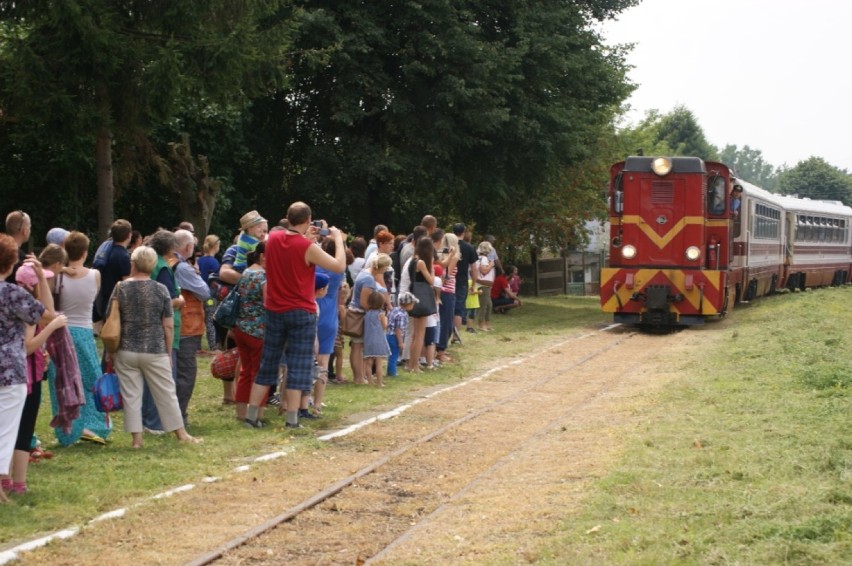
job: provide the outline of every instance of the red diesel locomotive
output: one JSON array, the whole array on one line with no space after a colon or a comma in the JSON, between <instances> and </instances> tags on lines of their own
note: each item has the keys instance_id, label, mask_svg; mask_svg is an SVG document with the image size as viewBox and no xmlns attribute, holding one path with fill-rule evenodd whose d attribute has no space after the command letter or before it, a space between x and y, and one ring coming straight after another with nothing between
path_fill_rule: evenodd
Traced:
<instances>
[{"instance_id":1,"label":"red diesel locomotive","mask_svg":"<svg viewBox=\"0 0 852 566\"><path fill-rule=\"evenodd\" d=\"M601 275L601 302L604 312L612 312L615 322L661 327L702 324L708 317L720 317L736 304L786 288L796 289L849 283L852 272L852 209L839 202L811 200L773 194L734 177L728 166L694 157L637 157L631 157L612 166L609 187L610 215L609 260Z\"/></svg>"}]
</instances>

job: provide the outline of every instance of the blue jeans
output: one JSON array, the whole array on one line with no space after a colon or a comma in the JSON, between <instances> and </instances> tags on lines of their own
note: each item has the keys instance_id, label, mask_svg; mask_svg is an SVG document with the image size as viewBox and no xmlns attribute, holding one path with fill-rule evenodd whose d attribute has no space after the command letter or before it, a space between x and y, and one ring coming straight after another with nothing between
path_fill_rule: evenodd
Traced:
<instances>
[{"instance_id":1,"label":"blue jeans","mask_svg":"<svg viewBox=\"0 0 852 566\"><path fill-rule=\"evenodd\" d=\"M284 389L299 390L310 393L313 385L314 347L317 324L317 315L304 310L295 310L278 313L266 310L266 326L260 367L254 382L259 385L272 386L278 382L279 365L286 360L287 370L287 383Z\"/></svg>"},{"instance_id":2,"label":"blue jeans","mask_svg":"<svg viewBox=\"0 0 852 566\"><path fill-rule=\"evenodd\" d=\"M461 319L461 324L466 324L468 316L466 305L466 300L469 292L466 278L459 277L456 279L455 302L455 316L459 316Z\"/></svg>"},{"instance_id":3,"label":"blue jeans","mask_svg":"<svg viewBox=\"0 0 852 566\"><path fill-rule=\"evenodd\" d=\"M398 340L395 334L391 335L386 335L386 337L391 353L388 358L387 367L387 376L397 376L397 365L400 353Z\"/></svg>"},{"instance_id":4,"label":"blue jeans","mask_svg":"<svg viewBox=\"0 0 852 566\"><path fill-rule=\"evenodd\" d=\"M441 303L439 310L440 325L437 344L437 351L446 351L454 324L454 319L456 299L456 295L441 291Z\"/></svg>"}]
</instances>

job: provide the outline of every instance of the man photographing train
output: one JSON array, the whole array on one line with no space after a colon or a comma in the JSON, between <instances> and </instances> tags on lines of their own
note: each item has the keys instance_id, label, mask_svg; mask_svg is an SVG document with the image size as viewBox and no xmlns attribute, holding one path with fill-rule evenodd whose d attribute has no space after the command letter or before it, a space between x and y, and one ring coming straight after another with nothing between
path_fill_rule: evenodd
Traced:
<instances>
[{"instance_id":1,"label":"man photographing train","mask_svg":"<svg viewBox=\"0 0 852 566\"><path fill-rule=\"evenodd\" d=\"M266 397L271 386L277 384L279 368L284 353L287 366L286 401L286 428L299 428L298 415L302 396L310 393L313 383L314 350L317 322L317 309L315 297L315 265L335 273L342 273L346 267L346 258L342 232L336 228L330 228L328 237L334 238L336 246L333 258L313 242L322 228L313 225L310 206L302 202L295 202L287 210L288 229L270 231L266 241L266 294L264 302L266 313L266 325L261 364L250 395L245 422L247 426L258 428L265 426L258 419L259 406Z\"/></svg>"}]
</instances>

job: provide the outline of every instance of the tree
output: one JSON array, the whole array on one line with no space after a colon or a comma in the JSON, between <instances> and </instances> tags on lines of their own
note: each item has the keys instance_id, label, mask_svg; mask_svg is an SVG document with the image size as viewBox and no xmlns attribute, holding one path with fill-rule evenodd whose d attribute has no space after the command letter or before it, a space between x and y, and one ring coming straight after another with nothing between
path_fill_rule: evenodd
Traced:
<instances>
[{"instance_id":1,"label":"tree","mask_svg":"<svg viewBox=\"0 0 852 566\"><path fill-rule=\"evenodd\" d=\"M643 121L634 128L627 128L624 134L626 143L631 145L631 153L641 149L644 155L667 155L694 156L709 160L718 160L718 150L707 141L704 133L693 113L684 106L678 106L667 114L662 114L656 110L649 111Z\"/></svg>"},{"instance_id":2,"label":"tree","mask_svg":"<svg viewBox=\"0 0 852 566\"><path fill-rule=\"evenodd\" d=\"M335 210L350 227L366 233L375 223L393 221L397 230L408 230L427 212L476 222L483 229L499 229L520 198L533 202L564 188L564 174L591 156L594 142L629 92L622 50L606 48L589 26L593 19L609 17L634 1L604 0L578 3L438 0L426 0L416 3L347 3L311 0L301 4L307 16L295 39L291 86L252 106L252 130L263 131L251 149L259 162L283 164L283 167L257 169L250 183L271 195L281 187L289 200L304 198L320 211Z\"/></svg>"},{"instance_id":3,"label":"tree","mask_svg":"<svg viewBox=\"0 0 852 566\"><path fill-rule=\"evenodd\" d=\"M818 157L811 157L808 159L800 162L794 167L785 171L780 175L778 184L782 193L796 195L813 199L840 201L847 205L852 204L852 177L845 171L831 165L823 159Z\"/></svg>"},{"instance_id":4,"label":"tree","mask_svg":"<svg viewBox=\"0 0 852 566\"><path fill-rule=\"evenodd\" d=\"M767 190L773 191L777 188L778 178L778 173L772 165L764 161L761 150L751 148L746 144L741 150L735 145L725 145L720 155L721 161L734 169L735 173L738 177Z\"/></svg>"},{"instance_id":5,"label":"tree","mask_svg":"<svg viewBox=\"0 0 852 566\"><path fill-rule=\"evenodd\" d=\"M49 123L52 136L78 138L85 136L94 150L98 231L103 236L112 222L116 192L114 167L133 168L157 163L148 136L155 125L175 115L186 101L205 96L212 100L245 102L246 97L281 83L292 16L285 1L223 0L172 2L166 1L134 0L118 3L105 0L78 0L59 2L0 2L0 105L4 110L5 122L21 129Z\"/></svg>"}]
</instances>

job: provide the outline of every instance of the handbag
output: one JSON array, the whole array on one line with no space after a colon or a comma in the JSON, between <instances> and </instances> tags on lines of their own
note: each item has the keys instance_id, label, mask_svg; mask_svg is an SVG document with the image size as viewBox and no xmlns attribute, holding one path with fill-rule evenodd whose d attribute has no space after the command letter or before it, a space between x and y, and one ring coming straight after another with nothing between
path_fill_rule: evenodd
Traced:
<instances>
[{"instance_id":1,"label":"handbag","mask_svg":"<svg viewBox=\"0 0 852 566\"><path fill-rule=\"evenodd\" d=\"M123 410L123 400L121 394L119 381L117 375L110 371L98 378L93 386L93 394L95 407L97 411L104 413Z\"/></svg>"},{"instance_id":2,"label":"handbag","mask_svg":"<svg viewBox=\"0 0 852 566\"><path fill-rule=\"evenodd\" d=\"M341 329L342 334L350 337L359 338L363 336L364 328L364 319L365 313L348 309L347 308L342 322Z\"/></svg>"},{"instance_id":3,"label":"handbag","mask_svg":"<svg viewBox=\"0 0 852 566\"><path fill-rule=\"evenodd\" d=\"M108 316L101 329L100 333L100 337L104 347L107 352L114 353L119 350L121 335L121 325L118 293L120 286L120 282L115 288L112 296L110 300L111 303Z\"/></svg>"},{"instance_id":4,"label":"handbag","mask_svg":"<svg viewBox=\"0 0 852 566\"><path fill-rule=\"evenodd\" d=\"M240 296L239 291L240 283L237 284L222 301L217 308L214 314L214 321L221 326L225 328L233 328L237 323L240 307Z\"/></svg>"},{"instance_id":5,"label":"handbag","mask_svg":"<svg viewBox=\"0 0 852 566\"><path fill-rule=\"evenodd\" d=\"M416 258L412 258L410 267L411 291L418 300L418 301L411 310L409 314L413 317L418 318L429 316L437 313L437 306L434 291L432 285L425 281L417 281L416 265L418 260Z\"/></svg>"},{"instance_id":6,"label":"handbag","mask_svg":"<svg viewBox=\"0 0 852 566\"><path fill-rule=\"evenodd\" d=\"M52 294L54 302L54 311L61 311L61 300L62 290L64 282L64 273L60 272L56 278L55 283L54 291Z\"/></svg>"},{"instance_id":7,"label":"handbag","mask_svg":"<svg viewBox=\"0 0 852 566\"><path fill-rule=\"evenodd\" d=\"M232 348L228 350L218 352L211 363L210 370L213 377L225 381L234 381L236 370L239 360L238 348Z\"/></svg>"}]
</instances>

